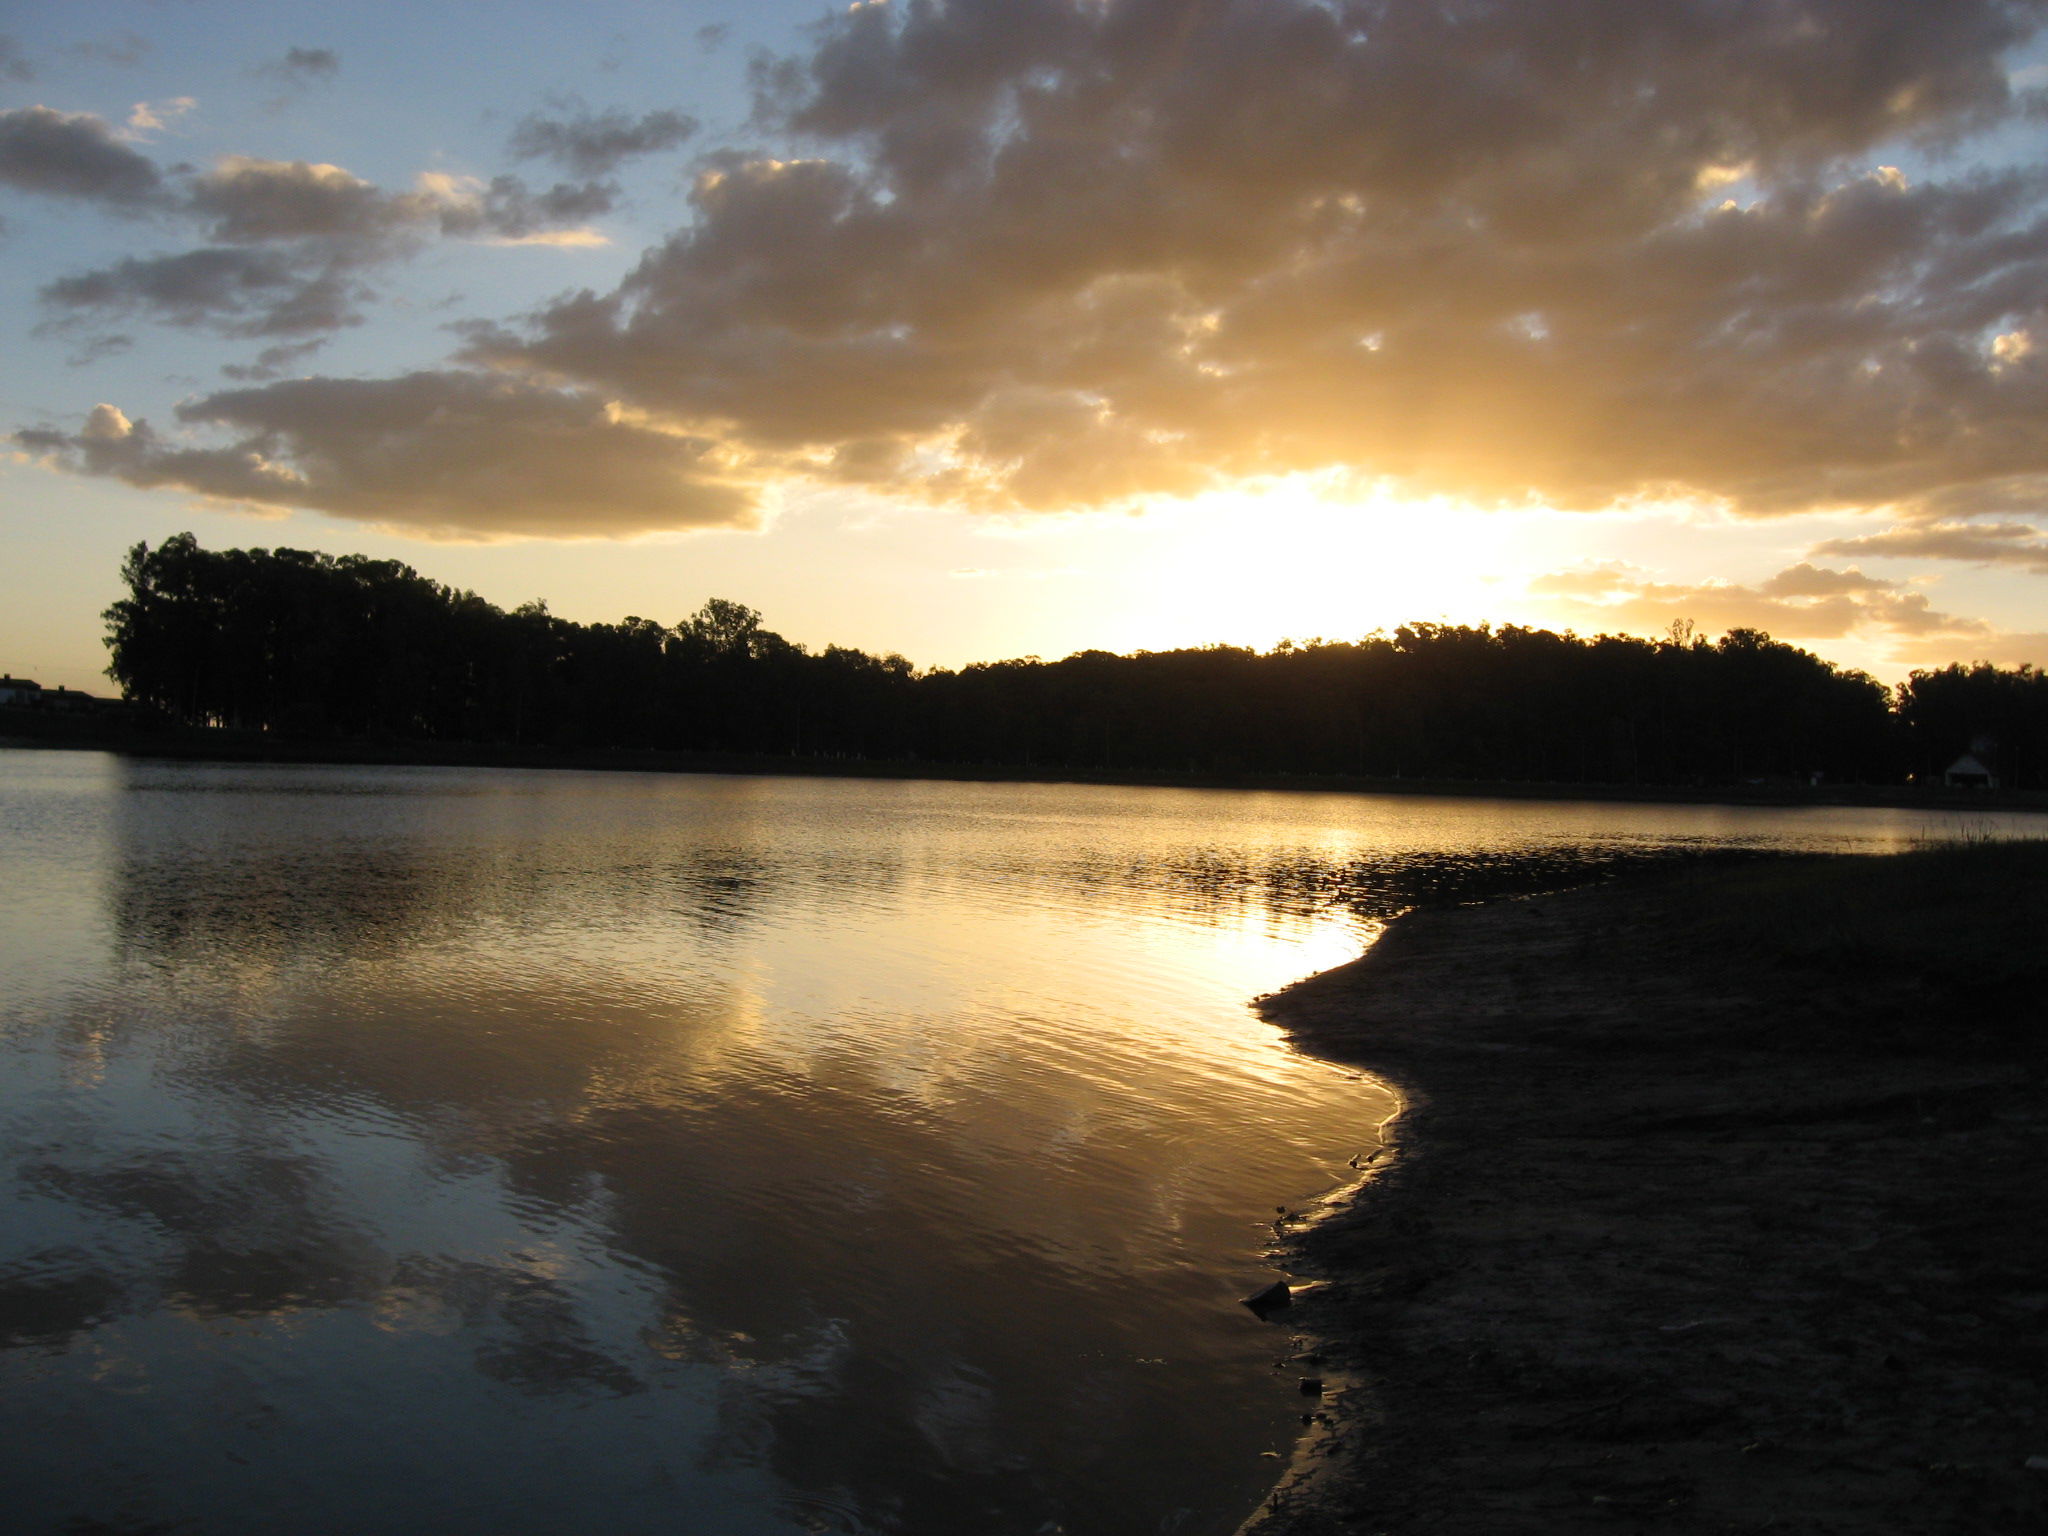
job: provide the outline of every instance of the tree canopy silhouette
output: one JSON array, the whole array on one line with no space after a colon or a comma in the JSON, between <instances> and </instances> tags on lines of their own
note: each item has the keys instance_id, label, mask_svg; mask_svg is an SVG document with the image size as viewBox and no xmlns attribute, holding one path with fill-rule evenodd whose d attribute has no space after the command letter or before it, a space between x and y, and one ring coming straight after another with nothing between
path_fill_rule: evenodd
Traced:
<instances>
[{"instance_id":1,"label":"tree canopy silhouette","mask_svg":"<svg viewBox=\"0 0 2048 1536\"><path fill-rule=\"evenodd\" d=\"M127 695L185 723L306 737L781 754L1084 771L1313 774L1680 785L1810 776L1876 782L1939 769L1980 735L2002 742L2008 782L2039 783L2048 753L2048 677L2029 668L1956 667L1914 675L1894 699L1877 681L1750 629L1710 641L1683 625L1661 639L1563 634L1518 626L1411 624L1355 640L1284 643L1265 653L1223 645L1126 655L1089 650L1050 663L1034 657L919 671L903 658L832 645L816 653L767 629L757 610L719 598L672 625L632 615L614 623L575 624L536 601L508 611L393 561L280 548L209 551L186 533L131 549L121 571L129 594L106 611L112 674Z\"/></svg>"}]
</instances>

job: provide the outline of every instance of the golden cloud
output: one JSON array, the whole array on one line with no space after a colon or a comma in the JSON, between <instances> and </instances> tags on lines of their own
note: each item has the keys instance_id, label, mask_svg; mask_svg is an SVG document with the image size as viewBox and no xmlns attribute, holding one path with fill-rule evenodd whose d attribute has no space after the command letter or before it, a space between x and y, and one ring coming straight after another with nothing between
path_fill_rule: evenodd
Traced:
<instances>
[{"instance_id":1,"label":"golden cloud","mask_svg":"<svg viewBox=\"0 0 2048 1536\"><path fill-rule=\"evenodd\" d=\"M1659 633L1681 620L1693 620L1702 630L1759 629L1784 639L1833 640L1854 634L1975 642L1996 637L1991 626L1979 620L1936 611L1925 594L1901 590L1899 584L1852 570L1833 570L1801 562L1755 585L1728 582L1670 583L1625 563L1607 562L1536 577L1527 584L1531 594L1547 598L1574 625L1601 630Z\"/></svg>"},{"instance_id":2,"label":"golden cloud","mask_svg":"<svg viewBox=\"0 0 2048 1536\"><path fill-rule=\"evenodd\" d=\"M938 0L926 6L859 5L825 21L804 53L759 64L756 120L776 151L701 156L687 222L610 292L577 292L520 323L471 329L460 361L564 400L613 401L689 424L739 459L977 507L1063 509L1184 495L1239 477L1344 468L1426 494L1593 509L1653 496L1713 500L1745 515L1888 507L1913 519L1966 518L2048 487L2048 365L2028 341L2048 314L2048 177L2035 166L1984 167L1960 152L1906 178L1905 151L1957 147L2024 114L2006 70L2041 13L1995 0L1784 0L1769 6L1501 3L1497 0ZM513 240L583 226L590 186L535 194L508 182L389 195L331 167L249 161L218 166L192 194L216 238L392 241L419 229ZM588 167L681 141L683 121L608 117L526 125L519 149ZM1727 603L1793 604L1820 625L1909 595L1756 593ZM479 474L425 485L441 519L479 526L498 514L448 500ZM624 505L557 525L567 535L636 523L646 514Z\"/></svg>"},{"instance_id":3,"label":"golden cloud","mask_svg":"<svg viewBox=\"0 0 2048 1536\"><path fill-rule=\"evenodd\" d=\"M708 440L634 424L587 395L465 373L423 372L388 380L301 379L215 394L179 407L180 419L226 430L234 441L215 448L180 447L111 405L98 405L77 434L33 430L15 434L20 445L73 472L106 475L140 487L171 487L220 501L264 508L303 507L432 539L475 540L528 536L618 537L679 528L752 527L758 522L757 491Z\"/></svg>"}]
</instances>

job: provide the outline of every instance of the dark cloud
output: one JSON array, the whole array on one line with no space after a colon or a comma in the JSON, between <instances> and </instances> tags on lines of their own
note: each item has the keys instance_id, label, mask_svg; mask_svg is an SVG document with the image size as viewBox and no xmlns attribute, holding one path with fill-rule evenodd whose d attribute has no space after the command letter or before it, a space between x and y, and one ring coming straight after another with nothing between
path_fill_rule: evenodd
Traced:
<instances>
[{"instance_id":1,"label":"dark cloud","mask_svg":"<svg viewBox=\"0 0 2048 1536\"><path fill-rule=\"evenodd\" d=\"M209 226L210 239L231 243L314 240L357 251L367 259L395 239L418 230L433 214L431 194L391 194L335 165L230 156L193 182L187 205L191 214Z\"/></svg>"},{"instance_id":2,"label":"dark cloud","mask_svg":"<svg viewBox=\"0 0 2048 1536\"><path fill-rule=\"evenodd\" d=\"M1936 523L1899 526L1870 535L1828 541L1816 547L1815 553L1887 558L1936 559L2009 567L2048 576L2048 534L2033 525L2017 523Z\"/></svg>"},{"instance_id":3,"label":"dark cloud","mask_svg":"<svg viewBox=\"0 0 2048 1536\"><path fill-rule=\"evenodd\" d=\"M1991 517L2036 516L2048 513L2048 472L2021 471L2009 474L1991 474L1978 479L1959 480L1917 499L1911 510L1917 520L1930 522ZM1990 346L1997 373L2010 375L2016 367L2031 367L2033 346L2031 332L2023 330L1994 337Z\"/></svg>"},{"instance_id":4,"label":"dark cloud","mask_svg":"<svg viewBox=\"0 0 2048 1536\"><path fill-rule=\"evenodd\" d=\"M249 72L258 77L282 81L290 88L301 89L331 80L338 75L341 61L338 52L328 48L308 48L293 46L282 57L254 66ZM270 105L282 106L288 97Z\"/></svg>"},{"instance_id":5,"label":"dark cloud","mask_svg":"<svg viewBox=\"0 0 2048 1536\"><path fill-rule=\"evenodd\" d=\"M36 73L34 66L22 52L16 39L10 34L0 33L0 79L24 83L34 80Z\"/></svg>"},{"instance_id":6,"label":"dark cloud","mask_svg":"<svg viewBox=\"0 0 2048 1536\"><path fill-rule=\"evenodd\" d=\"M501 176L493 179L480 195L450 201L437 216L442 233L454 236L485 237L517 242L543 240L549 232L575 228L611 211L617 202L617 187L607 182L561 183L536 193L517 177Z\"/></svg>"},{"instance_id":7,"label":"dark cloud","mask_svg":"<svg viewBox=\"0 0 2048 1536\"><path fill-rule=\"evenodd\" d=\"M125 31L103 39L84 41L70 45L65 51L72 57L88 61L131 67L143 61L153 50L153 45L145 38L131 31Z\"/></svg>"},{"instance_id":8,"label":"dark cloud","mask_svg":"<svg viewBox=\"0 0 2048 1536\"><path fill-rule=\"evenodd\" d=\"M543 158L555 161L573 174L591 180L611 175L627 159L677 148L699 129L696 119L674 111L653 111L636 118L619 109L598 113L583 112L571 117L550 118L532 114L516 124L509 143L512 154L521 159Z\"/></svg>"},{"instance_id":9,"label":"dark cloud","mask_svg":"<svg viewBox=\"0 0 2048 1536\"><path fill-rule=\"evenodd\" d=\"M356 322L352 304L363 295L343 274L328 269L307 274L289 252L231 247L208 247L163 257L126 259L110 267L59 279L44 287L38 296L51 310L102 315L146 314L160 322L183 327L210 327L232 336L268 336L330 330Z\"/></svg>"},{"instance_id":10,"label":"dark cloud","mask_svg":"<svg viewBox=\"0 0 2048 1536\"><path fill-rule=\"evenodd\" d=\"M146 207L159 201L163 182L155 163L119 140L109 122L92 114L65 114L40 105L0 113L0 184L22 191L93 201L126 211Z\"/></svg>"},{"instance_id":11,"label":"dark cloud","mask_svg":"<svg viewBox=\"0 0 2048 1536\"><path fill-rule=\"evenodd\" d=\"M339 72L340 64L339 55L332 49L291 47L277 67L281 72L304 78L330 78Z\"/></svg>"},{"instance_id":12,"label":"dark cloud","mask_svg":"<svg viewBox=\"0 0 2048 1536\"><path fill-rule=\"evenodd\" d=\"M265 111L280 113L290 109L295 99L314 87L330 82L339 74L340 57L334 50L325 48L306 48L293 46L280 58L253 67L249 73L256 77L281 82L284 88L281 93L264 103Z\"/></svg>"},{"instance_id":13,"label":"dark cloud","mask_svg":"<svg viewBox=\"0 0 2048 1536\"><path fill-rule=\"evenodd\" d=\"M228 377L243 382L267 381L281 377L291 365L310 356L326 344L327 337L316 337L306 340L276 344L263 349L251 363L225 365L221 372Z\"/></svg>"},{"instance_id":14,"label":"dark cloud","mask_svg":"<svg viewBox=\"0 0 2048 1536\"><path fill-rule=\"evenodd\" d=\"M429 538L472 539L542 535L622 536L664 529L753 526L757 516L753 489L710 441L631 420L591 396L467 373L425 372L387 380L306 378L215 394L180 405L177 415L188 428L213 429L231 438L223 447L184 446L102 404L77 433L30 429L16 434L17 443L71 472L110 476L139 487L170 487L230 502L308 508Z\"/></svg>"},{"instance_id":15,"label":"dark cloud","mask_svg":"<svg viewBox=\"0 0 2048 1536\"><path fill-rule=\"evenodd\" d=\"M132 422L113 405L96 405L78 434L41 429L18 430L13 440L30 452L48 455L61 467L83 473L110 476L144 488L171 486L230 499L260 503L290 493L298 478L287 468L270 464L253 448L211 449L181 449L162 442L146 421Z\"/></svg>"},{"instance_id":16,"label":"dark cloud","mask_svg":"<svg viewBox=\"0 0 2048 1536\"><path fill-rule=\"evenodd\" d=\"M389 258L436 236L519 239L576 224L611 210L616 192L606 183L562 184L536 193L517 177L501 176L487 184L440 174L423 175L411 191L391 193L334 165L228 157L193 182L187 207L208 226L210 238L223 243L302 242L346 264L361 266Z\"/></svg>"},{"instance_id":17,"label":"dark cloud","mask_svg":"<svg viewBox=\"0 0 2048 1536\"><path fill-rule=\"evenodd\" d=\"M441 235L443 216L482 208L482 197L439 186L393 195L333 165L229 157L185 182L177 198L160 200L166 211L199 224L210 244L166 255L138 257L56 280L40 290L42 303L64 327L134 315L233 337L299 337L361 323L361 305L375 296L363 275Z\"/></svg>"},{"instance_id":18,"label":"dark cloud","mask_svg":"<svg viewBox=\"0 0 2048 1536\"><path fill-rule=\"evenodd\" d=\"M199 223L212 244L168 255L127 258L111 266L68 276L44 286L39 297L61 327L132 315L235 337L300 336L360 324L362 305L376 297L365 276L439 238L457 238L511 242L589 241L579 226L611 208L615 191L607 184L561 184L537 193L515 177L500 177L485 186L446 176L428 176L411 191L392 193L333 165L228 157L186 182L178 200L161 200L164 209Z\"/></svg>"},{"instance_id":19,"label":"dark cloud","mask_svg":"<svg viewBox=\"0 0 2048 1536\"><path fill-rule=\"evenodd\" d=\"M135 342L133 337L125 333L101 332L87 338L66 360L67 366L78 367L87 366L108 357L120 355L133 349Z\"/></svg>"}]
</instances>

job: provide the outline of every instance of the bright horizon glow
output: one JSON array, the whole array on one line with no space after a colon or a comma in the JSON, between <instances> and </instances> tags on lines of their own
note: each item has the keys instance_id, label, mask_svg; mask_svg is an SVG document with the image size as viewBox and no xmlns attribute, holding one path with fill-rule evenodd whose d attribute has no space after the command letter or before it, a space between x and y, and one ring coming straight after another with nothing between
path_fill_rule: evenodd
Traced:
<instances>
[{"instance_id":1,"label":"bright horizon glow","mask_svg":"<svg viewBox=\"0 0 2048 1536\"><path fill-rule=\"evenodd\" d=\"M1161 649L1216 643L1266 650L1283 641L1350 640L1412 622L1482 623L1498 610L1500 576L1493 563L1512 561L1517 530L1511 520L1435 497L1426 503L1404 501L1384 489L1346 490L1343 477L1302 475L1259 481L1145 511L1141 518L1156 525L1129 561L1130 605L1107 618L1118 643L1105 649Z\"/></svg>"},{"instance_id":2,"label":"bright horizon glow","mask_svg":"<svg viewBox=\"0 0 2048 1536\"><path fill-rule=\"evenodd\" d=\"M1406 500L1390 488L1335 474L1271 477L1138 511L1026 516L976 515L795 487L759 531L656 535L636 541L429 543L316 516L265 516L189 501L168 507L146 493L96 482L66 482L92 510L86 528L47 524L32 509L54 486L47 475L19 463L0 465L0 527L13 525L19 598L0 614L0 669L92 691L107 691L98 612L120 595L116 571L127 546L190 528L207 548L285 546L398 560L506 608L537 598L575 622L612 622L634 613L673 625L716 596L760 609L769 628L816 650L832 643L904 655L922 669L1037 655L1050 660L1087 649L1127 652L1226 644L1264 651L1283 641L1351 641L1417 621L1662 636L1672 617L1695 617L1709 640L1722 632L1695 596L1722 603L1798 559L1804 546L1854 527L1844 518L1738 521L1677 503L1596 515L1543 508L1483 509L1441 498ZM1762 626L1780 638L1889 682L1953 658L1939 636L1917 651L1881 635L1798 636L1764 614ZM1681 593L1653 617L1633 618L1631 606L1530 592L1530 574L1616 564ZM1953 589L2007 601L2007 623L2026 625L2031 588L1954 571L1938 594L1949 607Z\"/></svg>"}]
</instances>

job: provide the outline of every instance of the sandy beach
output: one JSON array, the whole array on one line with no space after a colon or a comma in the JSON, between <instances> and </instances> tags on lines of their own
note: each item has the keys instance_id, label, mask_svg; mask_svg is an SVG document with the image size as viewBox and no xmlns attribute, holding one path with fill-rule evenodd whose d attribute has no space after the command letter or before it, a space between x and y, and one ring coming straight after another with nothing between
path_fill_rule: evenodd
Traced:
<instances>
[{"instance_id":1,"label":"sandy beach","mask_svg":"<svg viewBox=\"0 0 2048 1536\"><path fill-rule=\"evenodd\" d=\"M1768 865L1405 916L1365 958L1264 1000L1262 1011L1305 1049L1382 1075L1407 1099L1375 1175L1337 1210L1291 1233L1279 1258L1308 1285L1277 1326L1291 1331L1315 1432L1247 1536L1603 1532L1998 1533L2048 1529L2048 1426L2040 1422L2048 1284L2040 1174L2044 1119L2038 960L1982 959L1944 933L1981 934L1992 958L2039 932L2044 845L2001 857L1996 900L1970 889L1971 852Z\"/></svg>"}]
</instances>

